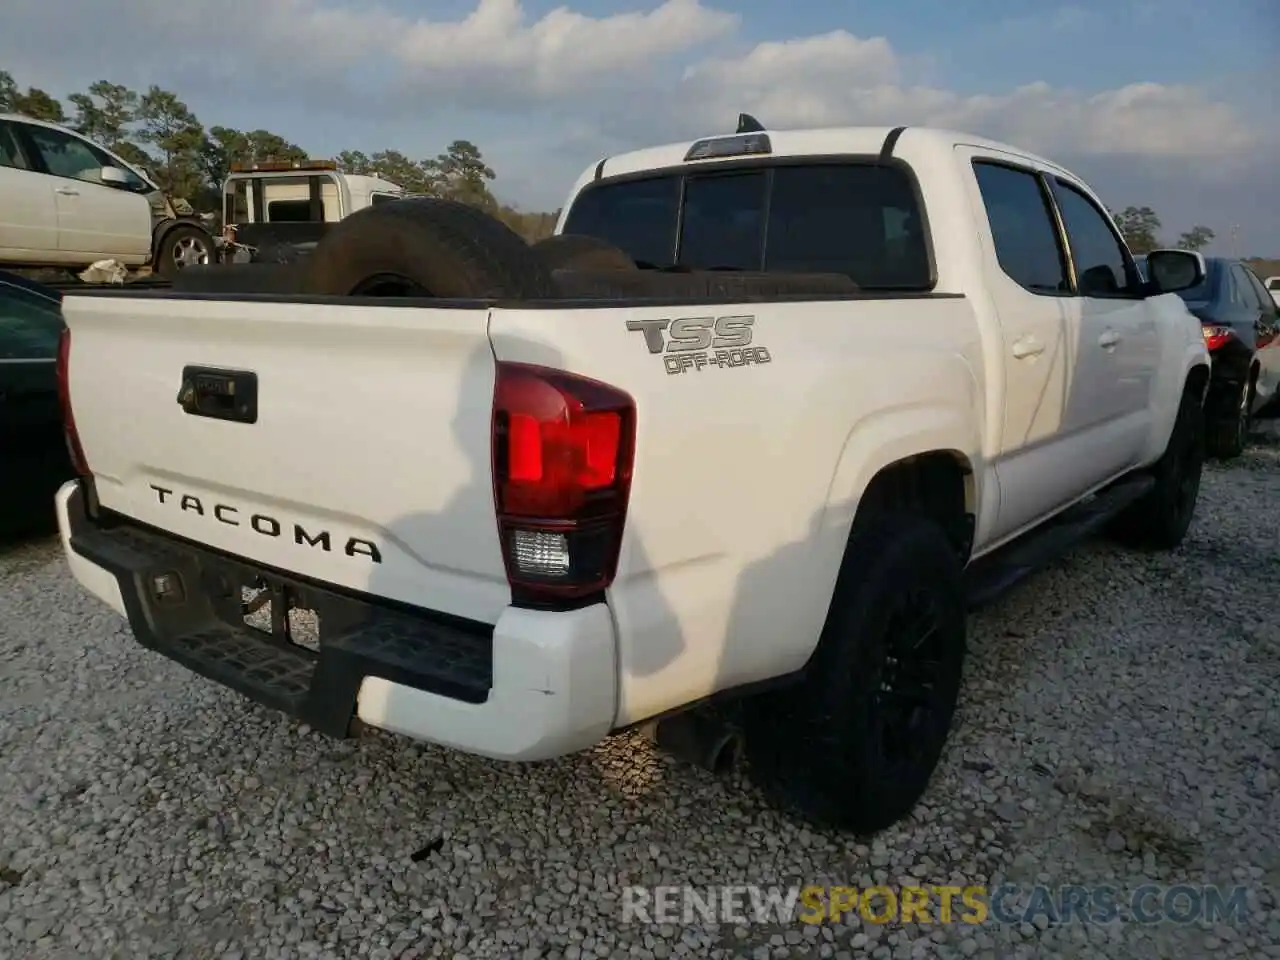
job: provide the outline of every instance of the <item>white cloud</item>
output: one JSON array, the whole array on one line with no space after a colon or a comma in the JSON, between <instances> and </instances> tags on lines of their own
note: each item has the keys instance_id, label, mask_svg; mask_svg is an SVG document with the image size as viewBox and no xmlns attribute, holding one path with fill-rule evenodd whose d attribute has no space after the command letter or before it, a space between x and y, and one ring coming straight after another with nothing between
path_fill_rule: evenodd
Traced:
<instances>
[{"instance_id":1,"label":"white cloud","mask_svg":"<svg viewBox=\"0 0 1280 960\"><path fill-rule=\"evenodd\" d=\"M442 24L423 21L404 25L392 48L411 75L422 81L454 87L478 85L549 98L571 97L584 87L654 66L663 59L733 33L738 27L738 16L703 6L696 0L668 0L652 10L594 18L560 7L529 25L518 0L480 0L476 10L462 22Z\"/></svg>"},{"instance_id":2,"label":"white cloud","mask_svg":"<svg viewBox=\"0 0 1280 960\"><path fill-rule=\"evenodd\" d=\"M759 44L742 59L711 61L687 73L679 100L696 104L708 122L742 108L757 112L762 121L773 126L905 123L945 127L994 137L1045 153L1127 154L1188 158L1228 155L1254 145L1258 131L1226 104L1214 103L1193 88L1141 82L1094 95L1057 89L1043 83L1030 83L1000 95L971 95L903 82L901 63L886 39L861 39L842 30L820 36Z\"/></svg>"},{"instance_id":3,"label":"white cloud","mask_svg":"<svg viewBox=\"0 0 1280 960\"><path fill-rule=\"evenodd\" d=\"M993 136L1051 155L1128 155L1189 161L1246 154L1269 125L1245 122L1236 110L1191 87L1138 83L1102 92L1079 92L1032 82L1000 94L969 95L925 82L885 37L862 38L844 31L750 44L742 39L740 16L691 0L673 0L610 16L591 17L562 6L534 19L517 0L480 0L469 15L449 23L346 0L227 0L221 3L174 4L169 0L121 0L88 31L66 31L65 22L83 22L75 0L10 0L7 28L0 36L0 66L56 90L67 90L99 77L172 86L194 103L223 103L213 122L236 126L235 103L279 101L281 118L307 113L307 128L334 128L333 115L359 110L365 126L376 117L409 150L406 128L425 125L436 110L481 110L497 117L544 118L547 145L571 131L580 148L595 133L603 151L721 130L745 109L775 127L853 123L938 125ZM1083 13L1065 6L1055 16L1056 29L1073 29ZM306 134L281 123L281 132L306 144ZM62 70L85 71L85 77L58 74Z\"/></svg>"}]
</instances>

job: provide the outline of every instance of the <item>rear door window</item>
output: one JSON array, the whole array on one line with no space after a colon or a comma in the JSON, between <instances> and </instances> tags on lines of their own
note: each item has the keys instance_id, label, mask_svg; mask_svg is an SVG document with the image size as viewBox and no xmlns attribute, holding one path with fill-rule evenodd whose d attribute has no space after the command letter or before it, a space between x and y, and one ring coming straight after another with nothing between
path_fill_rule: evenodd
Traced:
<instances>
[{"instance_id":1,"label":"rear door window","mask_svg":"<svg viewBox=\"0 0 1280 960\"><path fill-rule=\"evenodd\" d=\"M1038 176L1033 172L990 162L975 161L973 166L990 227L998 263L1003 273L1031 293L1060 295L1071 292L1066 262L1048 198Z\"/></svg>"}]
</instances>

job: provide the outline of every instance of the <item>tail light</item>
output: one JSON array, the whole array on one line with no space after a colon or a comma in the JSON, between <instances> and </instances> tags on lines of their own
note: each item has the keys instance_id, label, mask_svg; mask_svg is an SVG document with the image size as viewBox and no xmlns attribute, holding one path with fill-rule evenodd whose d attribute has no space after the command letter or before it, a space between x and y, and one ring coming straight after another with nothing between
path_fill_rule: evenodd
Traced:
<instances>
[{"instance_id":1,"label":"tail light","mask_svg":"<svg viewBox=\"0 0 1280 960\"><path fill-rule=\"evenodd\" d=\"M1234 335L1232 329L1227 326L1212 324L1202 324L1202 331L1206 349L1211 352L1218 349L1228 342Z\"/></svg>"},{"instance_id":2,"label":"tail light","mask_svg":"<svg viewBox=\"0 0 1280 960\"><path fill-rule=\"evenodd\" d=\"M70 362L71 340L70 330L64 327L60 335L56 363L56 379L66 444L71 464L76 473L81 476L89 476L90 472L81 444L76 427L71 403L69 366Z\"/></svg>"},{"instance_id":3,"label":"tail light","mask_svg":"<svg viewBox=\"0 0 1280 960\"><path fill-rule=\"evenodd\" d=\"M608 587L615 576L629 496L635 444L635 405L629 394L597 381L540 366L498 363L492 426L492 451L495 505L508 579L517 598L529 602L567 601L595 593Z\"/></svg>"}]
</instances>

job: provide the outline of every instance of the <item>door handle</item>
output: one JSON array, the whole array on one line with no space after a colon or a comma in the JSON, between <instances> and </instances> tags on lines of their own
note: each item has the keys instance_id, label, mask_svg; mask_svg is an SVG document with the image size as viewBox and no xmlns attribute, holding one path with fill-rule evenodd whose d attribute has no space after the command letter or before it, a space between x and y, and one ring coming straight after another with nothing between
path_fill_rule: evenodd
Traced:
<instances>
[{"instance_id":1,"label":"door handle","mask_svg":"<svg viewBox=\"0 0 1280 960\"><path fill-rule=\"evenodd\" d=\"M59 187L55 189L58 194L66 196L78 196L80 191L69 187Z\"/></svg>"},{"instance_id":2,"label":"door handle","mask_svg":"<svg viewBox=\"0 0 1280 960\"><path fill-rule=\"evenodd\" d=\"M1018 359L1024 359L1037 356L1044 352L1045 346L1043 342L1034 336L1025 336L1014 342L1012 349L1013 356Z\"/></svg>"},{"instance_id":3,"label":"door handle","mask_svg":"<svg viewBox=\"0 0 1280 960\"><path fill-rule=\"evenodd\" d=\"M1099 345L1105 349L1110 350L1120 343L1122 338L1119 334L1112 330L1108 330L1101 335L1099 339Z\"/></svg>"}]
</instances>

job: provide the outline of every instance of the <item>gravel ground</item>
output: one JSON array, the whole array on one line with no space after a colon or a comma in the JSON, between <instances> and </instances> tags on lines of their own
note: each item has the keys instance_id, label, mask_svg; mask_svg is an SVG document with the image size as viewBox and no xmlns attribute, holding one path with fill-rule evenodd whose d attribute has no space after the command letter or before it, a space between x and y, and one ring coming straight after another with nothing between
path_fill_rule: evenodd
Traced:
<instances>
[{"instance_id":1,"label":"gravel ground","mask_svg":"<svg viewBox=\"0 0 1280 960\"><path fill-rule=\"evenodd\" d=\"M137 648L115 615L76 589L51 542L20 545L0 558L0 957L538 957L1136 957L1280 956L1280 622L1275 587L1280 564L1280 431L1271 430L1236 464L1207 470L1198 517L1188 542L1174 555L1138 556L1099 542L1081 550L977 617L960 722L941 772L914 818L865 845L789 822L765 807L739 774L723 780L667 761L639 737L614 738L588 754L526 767L500 765L375 733L355 741L333 742ZM619 891L628 884L671 885L913 882L1107 884L1129 890L1144 882L1245 885L1248 910L1240 924L1085 924L877 925L661 927L621 922Z\"/></svg>"}]
</instances>

